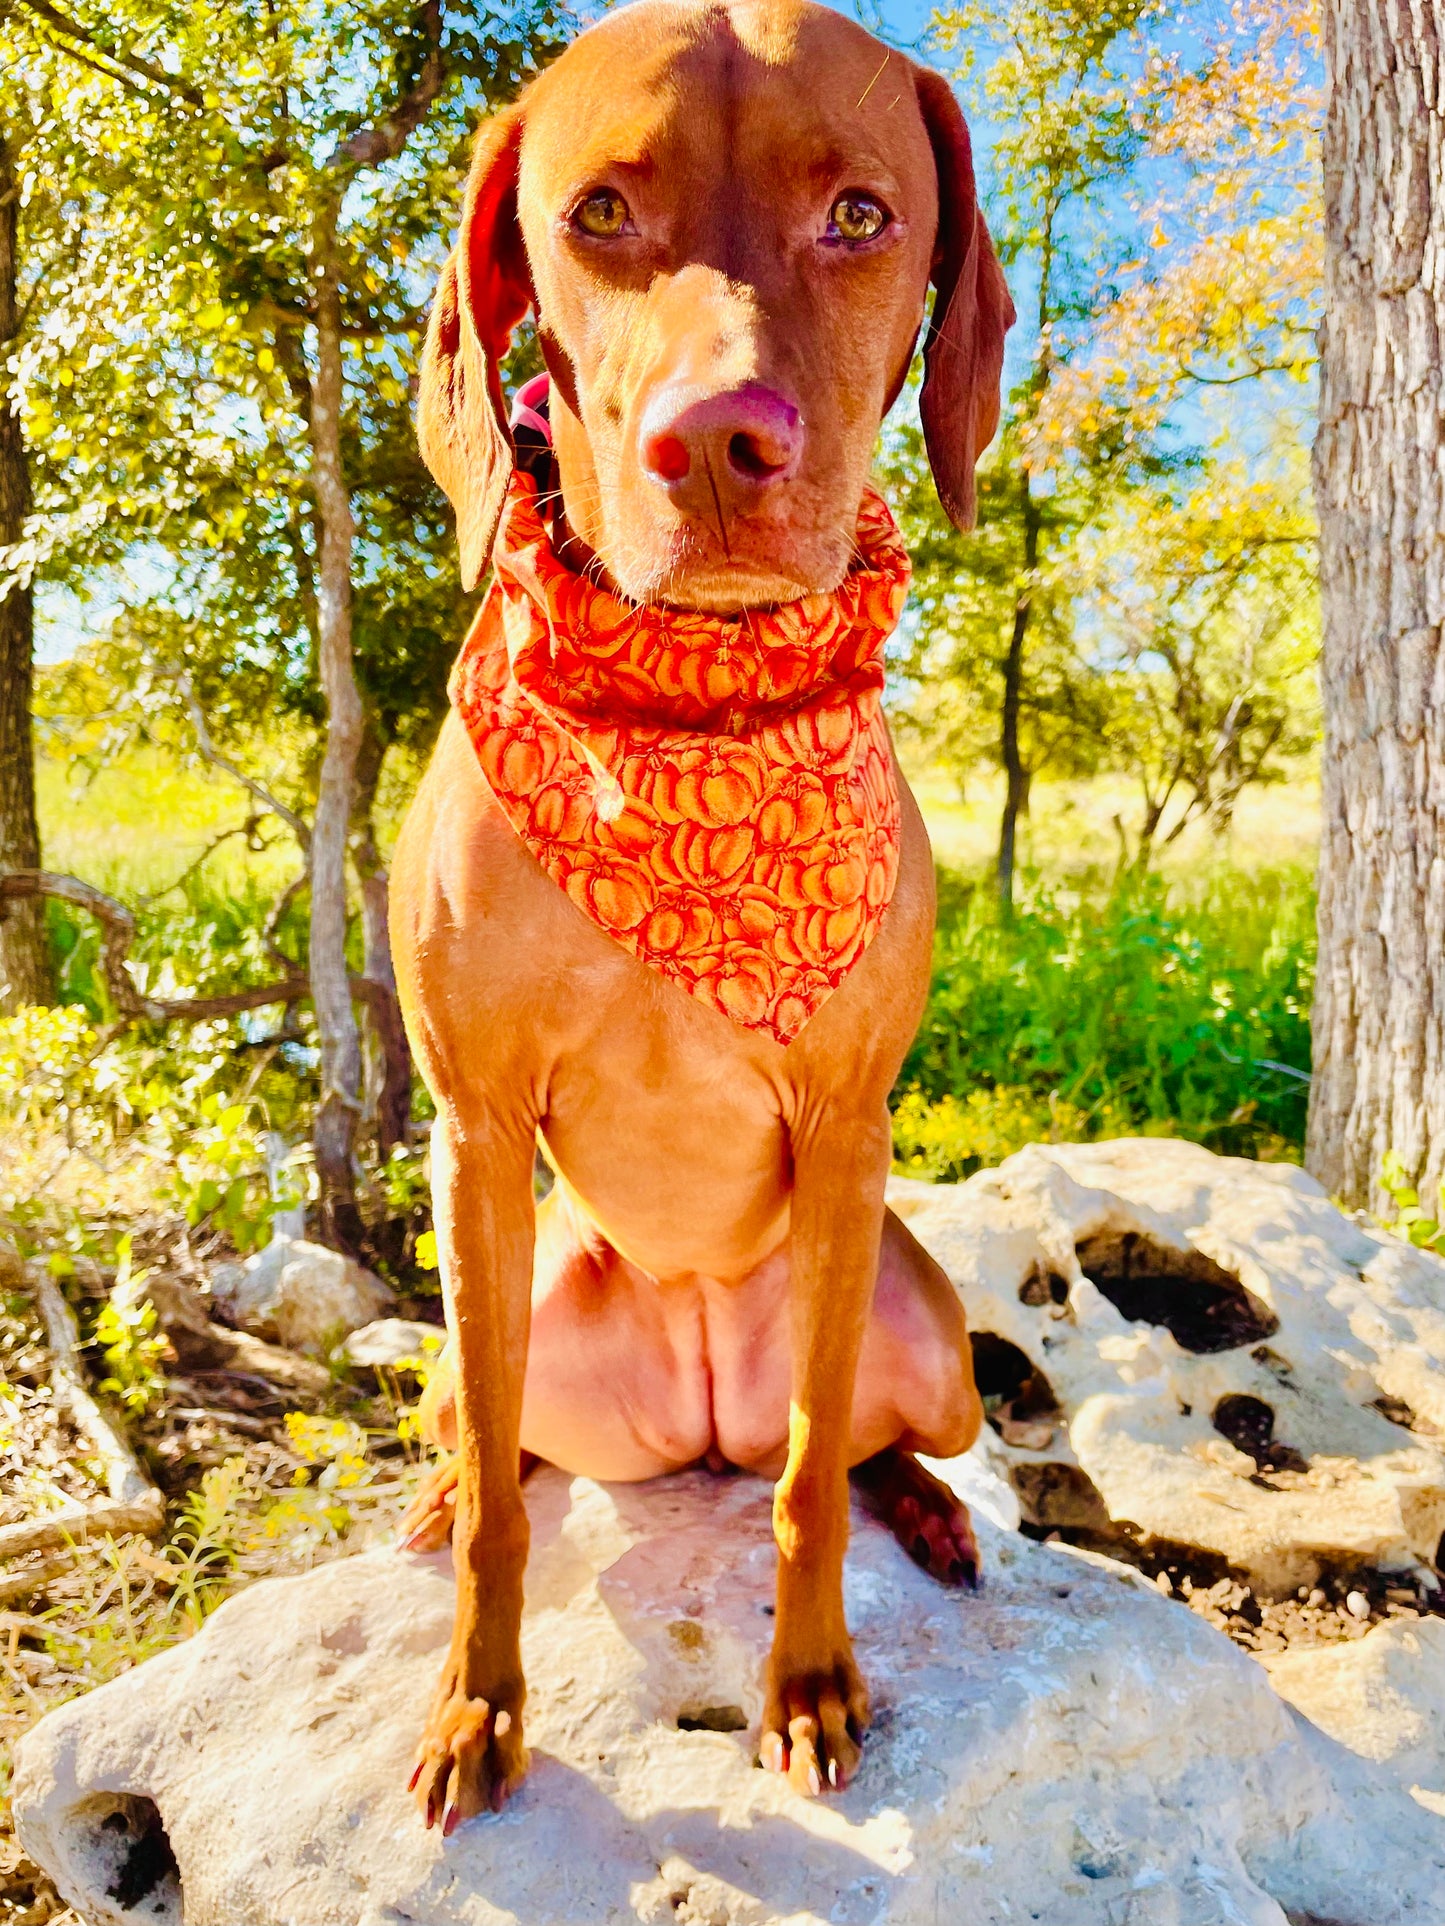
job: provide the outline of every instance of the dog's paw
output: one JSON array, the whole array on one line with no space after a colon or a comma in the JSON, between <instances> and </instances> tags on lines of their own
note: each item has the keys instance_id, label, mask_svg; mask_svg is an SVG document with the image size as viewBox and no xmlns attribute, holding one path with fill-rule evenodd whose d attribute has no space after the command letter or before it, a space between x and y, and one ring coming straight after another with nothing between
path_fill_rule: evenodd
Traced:
<instances>
[{"instance_id":1,"label":"dog's paw","mask_svg":"<svg viewBox=\"0 0 1445 1926\"><path fill-rule=\"evenodd\" d=\"M867 1689L851 1657L842 1654L829 1670L799 1673L783 1677L769 1689L760 1745L760 1763L764 1769L787 1777L794 1789L807 1796L845 1788L857 1771L861 1758L862 1739L870 1718Z\"/></svg>"},{"instance_id":2,"label":"dog's paw","mask_svg":"<svg viewBox=\"0 0 1445 1926\"><path fill-rule=\"evenodd\" d=\"M458 1457L454 1455L429 1469L398 1527L401 1549L429 1554L443 1549L451 1540L455 1519L459 1465Z\"/></svg>"},{"instance_id":3,"label":"dog's paw","mask_svg":"<svg viewBox=\"0 0 1445 1926\"><path fill-rule=\"evenodd\" d=\"M954 1493L907 1452L892 1449L856 1468L853 1475L870 1508L885 1522L910 1556L940 1582L976 1589L980 1583L980 1555L967 1508Z\"/></svg>"},{"instance_id":4,"label":"dog's paw","mask_svg":"<svg viewBox=\"0 0 1445 1926\"><path fill-rule=\"evenodd\" d=\"M529 1760L523 1737L520 1708L508 1709L481 1697L468 1697L460 1687L450 1661L424 1731L409 1784L429 1829L439 1821L444 1837L449 1837L459 1823L485 1811L499 1812L526 1775Z\"/></svg>"},{"instance_id":5,"label":"dog's paw","mask_svg":"<svg viewBox=\"0 0 1445 1926\"><path fill-rule=\"evenodd\" d=\"M967 1508L949 1492L944 1503L936 1504L910 1495L901 1502L891 1522L893 1530L911 1557L941 1583L977 1588L980 1582L979 1553Z\"/></svg>"}]
</instances>

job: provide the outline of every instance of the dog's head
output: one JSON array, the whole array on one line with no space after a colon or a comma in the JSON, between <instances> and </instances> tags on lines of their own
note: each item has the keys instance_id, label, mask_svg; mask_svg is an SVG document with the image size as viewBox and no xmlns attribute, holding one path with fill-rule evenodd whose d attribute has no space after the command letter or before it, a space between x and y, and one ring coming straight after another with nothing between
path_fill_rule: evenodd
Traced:
<instances>
[{"instance_id":1,"label":"dog's head","mask_svg":"<svg viewBox=\"0 0 1445 1926\"><path fill-rule=\"evenodd\" d=\"M477 141L459 239L438 287L422 369L418 423L424 455L454 505L467 585L484 569L513 461L498 367L516 325L532 308L552 386L551 415L568 531L627 596L722 612L834 587L845 573L877 429L904 381L933 282L920 412L941 502L960 528L973 522L975 461L997 429L1004 334L1015 316L976 197L968 131L948 84L813 0L637 0L584 33Z\"/></svg>"}]
</instances>

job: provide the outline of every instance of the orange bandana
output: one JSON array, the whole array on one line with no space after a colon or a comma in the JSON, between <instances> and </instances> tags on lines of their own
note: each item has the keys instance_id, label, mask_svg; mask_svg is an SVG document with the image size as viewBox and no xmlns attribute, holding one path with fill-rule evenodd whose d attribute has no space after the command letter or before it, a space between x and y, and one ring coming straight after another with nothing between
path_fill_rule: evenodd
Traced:
<instances>
[{"instance_id":1,"label":"orange bandana","mask_svg":"<svg viewBox=\"0 0 1445 1926\"><path fill-rule=\"evenodd\" d=\"M450 691L495 796L528 849L589 919L644 963L734 1020L789 1044L874 938L897 881L900 805L881 702L884 646L902 611L910 571L906 551L885 502L870 488L857 521L858 558L836 591L730 617L629 602L568 569L554 556L530 474L515 473L495 544L493 582L454 669Z\"/></svg>"}]
</instances>

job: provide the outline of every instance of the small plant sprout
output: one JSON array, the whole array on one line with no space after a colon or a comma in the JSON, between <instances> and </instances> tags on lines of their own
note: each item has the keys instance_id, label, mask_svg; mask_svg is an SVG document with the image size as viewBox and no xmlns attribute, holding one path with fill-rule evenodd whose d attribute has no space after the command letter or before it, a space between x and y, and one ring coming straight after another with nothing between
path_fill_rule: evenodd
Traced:
<instances>
[{"instance_id":1,"label":"small plant sprout","mask_svg":"<svg viewBox=\"0 0 1445 1926\"><path fill-rule=\"evenodd\" d=\"M1445 1216L1445 1180L1439 1187L1439 1215L1429 1216L1421 1204L1418 1193L1403 1159L1398 1152L1391 1150L1384 1157L1381 1169L1381 1182L1395 1208L1395 1218L1386 1227L1416 1247L1445 1257L1445 1230L1441 1226Z\"/></svg>"}]
</instances>

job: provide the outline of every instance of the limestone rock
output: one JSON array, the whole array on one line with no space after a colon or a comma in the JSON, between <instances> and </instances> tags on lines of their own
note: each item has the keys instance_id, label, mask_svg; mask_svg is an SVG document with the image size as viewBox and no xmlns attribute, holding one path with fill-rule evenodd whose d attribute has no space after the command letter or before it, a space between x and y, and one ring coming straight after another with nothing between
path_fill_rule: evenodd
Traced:
<instances>
[{"instance_id":1,"label":"limestone rock","mask_svg":"<svg viewBox=\"0 0 1445 1926\"><path fill-rule=\"evenodd\" d=\"M393 1366L407 1358L425 1358L429 1352L436 1354L445 1342L446 1333L441 1327L416 1320L388 1317L371 1322L352 1332L342 1348L353 1365L370 1368Z\"/></svg>"},{"instance_id":2,"label":"limestone rock","mask_svg":"<svg viewBox=\"0 0 1445 1926\"><path fill-rule=\"evenodd\" d=\"M1445 1825L1285 1706L1259 1667L1186 1609L1109 1571L978 1521L988 1583L979 1597L938 1588L875 1523L856 1516L845 1598L876 1708L862 1772L845 1796L809 1803L754 1765L775 1561L767 1484L691 1473L645 1486L607 1487L544 1470L527 1485L533 1532L524 1633L533 1773L505 1814L464 1824L450 1842L423 1830L403 1786L452 1622L448 1561L374 1551L242 1591L196 1637L49 1715L20 1743L12 1793L21 1841L96 1926L551 1926L822 1926L930 1926L961 1921L1096 1926L1285 1926L1286 1913L1366 1926L1436 1926L1445 1913Z\"/></svg>"},{"instance_id":3,"label":"limestone rock","mask_svg":"<svg viewBox=\"0 0 1445 1926\"><path fill-rule=\"evenodd\" d=\"M1263 1659L1275 1689L1317 1726L1361 1756L1382 1765L1397 1782L1431 1810L1445 1816L1445 1619L1398 1619L1379 1624L1362 1639L1269 1655Z\"/></svg>"},{"instance_id":4,"label":"limestone rock","mask_svg":"<svg viewBox=\"0 0 1445 1926\"><path fill-rule=\"evenodd\" d=\"M980 1387L990 1398L998 1443L1027 1520L1107 1535L1125 1525L1140 1537L1202 1549L1269 1592L1312 1583L1325 1566L1421 1567L1435 1558L1445 1519L1445 1263L1342 1215L1302 1170L1218 1157L1193 1144L1154 1139L1029 1148L958 1186L894 1180L889 1199L959 1288L973 1336Z\"/></svg>"},{"instance_id":5,"label":"limestone rock","mask_svg":"<svg viewBox=\"0 0 1445 1926\"><path fill-rule=\"evenodd\" d=\"M211 1279L213 1298L230 1319L253 1334L306 1352L321 1353L336 1340L386 1315L395 1302L392 1293L382 1280L346 1256L303 1239L274 1237L269 1245L243 1263L217 1265Z\"/></svg>"}]
</instances>

